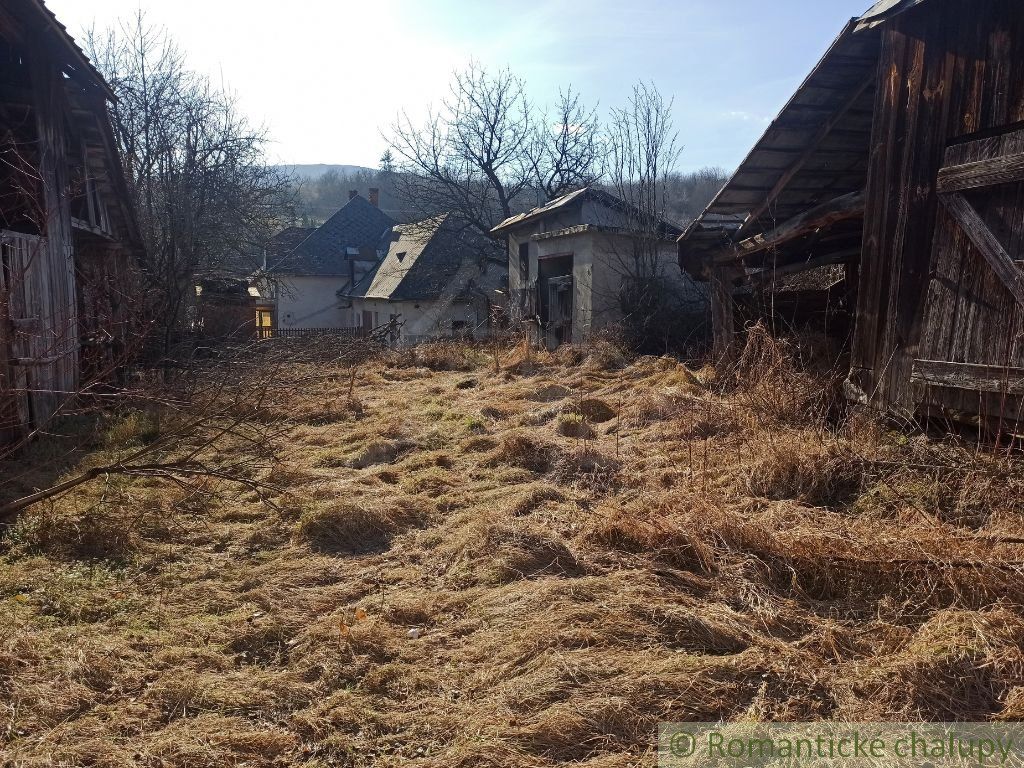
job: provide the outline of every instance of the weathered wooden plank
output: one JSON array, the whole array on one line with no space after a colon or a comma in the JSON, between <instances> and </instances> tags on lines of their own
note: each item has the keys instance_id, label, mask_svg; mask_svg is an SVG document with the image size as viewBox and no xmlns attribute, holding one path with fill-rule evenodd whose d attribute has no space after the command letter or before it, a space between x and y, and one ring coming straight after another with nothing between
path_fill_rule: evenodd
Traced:
<instances>
[{"instance_id":1,"label":"weathered wooden plank","mask_svg":"<svg viewBox=\"0 0 1024 768\"><path fill-rule=\"evenodd\" d=\"M915 381L931 385L985 392L1001 392L1009 394L1024 394L1024 368L946 361L914 359L913 377Z\"/></svg>"},{"instance_id":2,"label":"weathered wooden plank","mask_svg":"<svg viewBox=\"0 0 1024 768\"><path fill-rule=\"evenodd\" d=\"M735 343L734 315L735 311L733 294L726 270L721 267L711 267L710 272L710 296L713 336L713 348L715 360L726 368L730 367L734 359Z\"/></svg>"},{"instance_id":3,"label":"weathered wooden plank","mask_svg":"<svg viewBox=\"0 0 1024 768\"><path fill-rule=\"evenodd\" d=\"M938 177L938 190L941 194L1024 181L1024 154L1017 154L946 167L940 170Z\"/></svg>"},{"instance_id":4,"label":"weathered wooden plank","mask_svg":"<svg viewBox=\"0 0 1024 768\"><path fill-rule=\"evenodd\" d=\"M959 192L941 196L942 202L964 231L973 244L983 256L1005 286L1010 291L1020 304L1024 306L1024 271L1017 265L985 224L983 220L966 199Z\"/></svg>"},{"instance_id":5,"label":"weathered wooden plank","mask_svg":"<svg viewBox=\"0 0 1024 768\"><path fill-rule=\"evenodd\" d=\"M739 250L747 255L778 246L819 229L829 227L839 222L863 216L864 210L864 192L860 191L841 196L809 210L785 222L769 232L750 238L739 243Z\"/></svg>"}]
</instances>

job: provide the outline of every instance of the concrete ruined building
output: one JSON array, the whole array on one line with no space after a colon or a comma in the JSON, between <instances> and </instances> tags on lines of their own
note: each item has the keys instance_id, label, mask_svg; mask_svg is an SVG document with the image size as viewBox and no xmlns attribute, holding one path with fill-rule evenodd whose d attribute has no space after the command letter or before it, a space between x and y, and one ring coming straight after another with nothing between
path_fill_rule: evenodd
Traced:
<instances>
[{"instance_id":1,"label":"concrete ruined building","mask_svg":"<svg viewBox=\"0 0 1024 768\"><path fill-rule=\"evenodd\" d=\"M580 343L599 330L623 321L623 286L640 272L660 280L672 288L684 305L693 304L698 315L705 304L705 291L677 266L675 240L682 230L670 223L659 219L646 220L644 215L609 193L596 188L585 188L568 193L536 208L503 221L492 232L507 238L510 302L514 322L533 318L538 341L552 347L565 343Z\"/></svg>"}]
</instances>

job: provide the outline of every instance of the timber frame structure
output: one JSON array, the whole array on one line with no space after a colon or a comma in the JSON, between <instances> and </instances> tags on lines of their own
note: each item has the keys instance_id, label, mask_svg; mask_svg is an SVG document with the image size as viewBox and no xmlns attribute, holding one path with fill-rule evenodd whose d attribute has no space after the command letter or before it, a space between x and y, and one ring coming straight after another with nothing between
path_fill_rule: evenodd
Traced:
<instances>
[{"instance_id":1,"label":"timber frame structure","mask_svg":"<svg viewBox=\"0 0 1024 768\"><path fill-rule=\"evenodd\" d=\"M84 383L107 377L122 358L134 302L132 282L141 249L141 242L106 105L114 99L112 91L42 0L5 0L0 10L0 445L17 442L46 424Z\"/></svg>"},{"instance_id":2,"label":"timber frame structure","mask_svg":"<svg viewBox=\"0 0 1024 768\"><path fill-rule=\"evenodd\" d=\"M715 352L728 360L736 341L736 296L752 283L772 285L778 276L842 265L852 320L847 397L906 418L938 410L1002 432L1019 433L1024 402L1024 16L1018 0L881 0L862 17L851 21L717 197L679 239L681 267L712 284ZM722 225L718 221L741 214L741 224Z\"/></svg>"}]
</instances>

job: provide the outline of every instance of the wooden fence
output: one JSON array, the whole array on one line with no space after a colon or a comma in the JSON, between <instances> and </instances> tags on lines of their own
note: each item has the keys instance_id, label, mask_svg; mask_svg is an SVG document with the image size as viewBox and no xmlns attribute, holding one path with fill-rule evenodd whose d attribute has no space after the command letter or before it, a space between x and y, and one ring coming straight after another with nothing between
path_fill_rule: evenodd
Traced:
<instances>
[{"instance_id":1,"label":"wooden fence","mask_svg":"<svg viewBox=\"0 0 1024 768\"><path fill-rule=\"evenodd\" d=\"M318 338L329 337L356 338L365 335L360 328L292 328L288 329L264 327L258 327L256 331L256 337L260 339L279 338Z\"/></svg>"}]
</instances>

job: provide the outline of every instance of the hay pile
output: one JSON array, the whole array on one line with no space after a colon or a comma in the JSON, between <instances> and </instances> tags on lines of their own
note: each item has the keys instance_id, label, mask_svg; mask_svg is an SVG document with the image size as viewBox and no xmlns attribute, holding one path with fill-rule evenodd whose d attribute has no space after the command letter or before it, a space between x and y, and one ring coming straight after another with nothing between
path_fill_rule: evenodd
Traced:
<instances>
[{"instance_id":1,"label":"hay pile","mask_svg":"<svg viewBox=\"0 0 1024 768\"><path fill-rule=\"evenodd\" d=\"M1018 460L955 443L892 432L864 414L840 412L821 376L802 373L764 339L744 359L739 386L723 389L710 369L694 372L667 358L628 360L604 347L506 358L497 377L486 355L449 345L363 365L354 383L355 408L324 409L350 381L347 370L272 406L289 425L289 455L267 478L279 490L270 507L251 492L227 487L199 502L166 483L122 478L85 487L25 514L0 544L0 763L177 766L207 765L509 766L653 764L653 733L658 720L1018 719L1024 716L1023 478Z\"/></svg>"}]
</instances>

